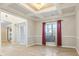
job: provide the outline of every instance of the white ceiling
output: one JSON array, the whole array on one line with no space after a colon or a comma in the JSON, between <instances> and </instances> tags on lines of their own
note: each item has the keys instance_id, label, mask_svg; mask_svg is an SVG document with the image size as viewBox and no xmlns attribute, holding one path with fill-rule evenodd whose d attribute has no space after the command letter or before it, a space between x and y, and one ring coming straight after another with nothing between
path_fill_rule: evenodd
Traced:
<instances>
[{"instance_id":1,"label":"white ceiling","mask_svg":"<svg viewBox=\"0 0 79 59\"><path fill-rule=\"evenodd\" d=\"M52 10L52 9L48 11L48 9L44 11L39 13L35 13L26 7L19 3L0 3L0 9L5 11L16 16L18 16L22 17L26 19L29 19L37 21L45 19L52 18L55 16L60 16L60 14L65 15L63 14L71 13L75 12L75 6L78 4L72 3L60 3L56 4L56 10Z\"/></svg>"}]
</instances>

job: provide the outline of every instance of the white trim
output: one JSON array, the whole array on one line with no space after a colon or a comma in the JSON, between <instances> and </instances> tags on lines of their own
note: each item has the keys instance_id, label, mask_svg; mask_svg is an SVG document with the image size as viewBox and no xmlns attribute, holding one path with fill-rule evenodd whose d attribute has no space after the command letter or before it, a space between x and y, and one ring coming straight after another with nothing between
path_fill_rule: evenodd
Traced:
<instances>
[{"instance_id":1,"label":"white trim","mask_svg":"<svg viewBox=\"0 0 79 59\"><path fill-rule=\"evenodd\" d=\"M79 50L76 48L75 48L78 54L79 54Z\"/></svg>"},{"instance_id":2,"label":"white trim","mask_svg":"<svg viewBox=\"0 0 79 59\"><path fill-rule=\"evenodd\" d=\"M61 47L70 48L76 48L73 46L63 46Z\"/></svg>"},{"instance_id":3,"label":"white trim","mask_svg":"<svg viewBox=\"0 0 79 59\"><path fill-rule=\"evenodd\" d=\"M42 43L37 43L34 45L42 45Z\"/></svg>"},{"instance_id":4,"label":"white trim","mask_svg":"<svg viewBox=\"0 0 79 59\"><path fill-rule=\"evenodd\" d=\"M34 45L41 45L42 47L42 43L37 43ZM48 46L57 46L55 45L45 45Z\"/></svg>"},{"instance_id":5,"label":"white trim","mask_svg":"<svg viewBox=\"0 0 79 59\"><path fill-rule=\"evenodd\" d=\"M0 48L1 46L1 22L0 24Z\"/></svg>"},{"instance_id":6,"label":"white trim","mask_svg":"<svg viewBox=\"0 0 79 59\"><path fill-rule=\"evenodd\" d=\"M57 46L55 45L45 45L48 46Z\"/></svg>"},{"instance_id":7,"label":"white trim","mask_svg":"<svg viewBox=\"0 0 79 59\"><path fill-rule=\"evenodd\" d=\"M54 7L51 7L45 10L37 11L36 11L31 8L26 4L21 4L23 3L19 4L20 5L24 6L24 7L29 9L30 10L34 13L36 14L39 13L45 12L53 10L57 10L56 5L58 4L54 4Z\"/></svg>"},{"instance_id":8,"label":"white trim","mask_svg":"<svg viewBox=\"0 0 79 59\"><path fill-rule=\"evenodd\" d=\"M62 46L60 47L70 48L74 48L76 47L70 46ZM36 43L36 45L43 45L40 43ZM57 45L53 45L51 46L55 46ZM50 45L45 45L48 46Z\"/></svg>"},{"instance_id":9,"label":"white trim","mask_svg":"<svg viewBox=\"0 0 79 59\"><path fill-rule=\"evenodd\" d=\"M63 36L63 38L67 38L65 37L70 38L77 38L74 36Z\"/></svg>"},{"instance_id":10,"label":"white trim","mask_svg":"<svg viewBox=\"0 0 79 59\"><path fill-rule=\"evenodd\" d=\"M71 16L74 16L75 14L75 12L72 13L68 13L61 16L53 16L53 19L55 19L55 20L51 20L51 17L46 18L46 20L42 20L41 22L45 22L44 21L46 22L51 21L57 21L58 19L62 19L63 22L63 18ZM47 21L47 19L48 19L48 20Z\"/></svg>"},{"instance_id":11,"label":"white trim","mask_svg":"<svg viewBox=\"0 0 79 59\"><path fill-rule=\"evenodd\" d=\"M71 12L73 13L68 13L63 15L62 17L61 15L62 18L75 15L75 12Z\"/></svg>"}]
</instances>

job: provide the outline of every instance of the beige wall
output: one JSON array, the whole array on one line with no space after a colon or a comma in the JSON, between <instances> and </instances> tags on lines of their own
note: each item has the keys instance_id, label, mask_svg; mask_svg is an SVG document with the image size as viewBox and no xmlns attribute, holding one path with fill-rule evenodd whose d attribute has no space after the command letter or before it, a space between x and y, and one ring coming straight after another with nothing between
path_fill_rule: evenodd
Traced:
<instances>
[{"instance_id":1,"label":"beige wall","mask_svg":"<svg viewBox=\"0 0 79 59\"><path fill-rule=\"evenodd\" d=\"M35 42L35 36L36 26L36 22L32 20L27 20L28 25L27 23L28 27L28 31L27 29L28 37L28 45L34 44Z\"/></svg>"},{"instance_id":2,"label":"beige wall","mask_svg":"<svg viewBox=\"0 0 79 59\"><path fill-rule=\"evenodd\" d=\"M41 46L42 42L42 23L41 22L37 22L36 25L36 32L35 37L36 35L36 41L35 39L36 43L36 44L40 44Z\"/></svg>"},{"instance_id":3,"label":"beige wall","mask_svg":"<svg viewBox=\"0 0 79 59\"><path fill-rule=\"evenodd\" d=\"M61 19L63 19L62 24L62 46L69 47L75 47L76 45L76 34L75 27L76 29L75 24L75 15L71 16L68 16Z\"/></svg>"},{"instance_id":4,"label":"beige wall","mask_svg":"<svg viewBox=\"0 0 79 59\"><path fill-rule=\"evenodd\" d=\"M77 7L76 8L76 40L77 38L76 43L76 48L79 54L79 6Z\"/></svg>"}]
</instances>

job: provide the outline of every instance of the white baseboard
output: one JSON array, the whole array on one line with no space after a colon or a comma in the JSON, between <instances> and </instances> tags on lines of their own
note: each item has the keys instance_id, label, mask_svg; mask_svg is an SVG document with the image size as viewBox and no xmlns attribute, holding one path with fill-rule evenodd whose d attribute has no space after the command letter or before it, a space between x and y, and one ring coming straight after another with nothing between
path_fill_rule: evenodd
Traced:
<instances>
[{"instance_id":1,"label":"white baseboard","mask_svg":"<svg viewBox=\"0 0 79 59\"><path fill-rule=\"evenodd\" d=\"M72 48L76 48L73 46L63 46L61 47ZM42 45L42 43L36 43L36 45ZM53 45L51 46L55 46L57 45ZM50 45L45 45L48 46Z\"/></svg>"},{"instance_id":2,"label":"white baseboard","mask_svg":"<svg viewBox=\"0 0 79 59\"><path fill-rule=\"evenodd\" d=\"M79 56L79 50L76 48L75 48L78 54Z\"/></svg>"},{"instance_id":3,"label":"white baseboard","mask_svg":"<svg viewBox=\"0 0 79 59\"><path fill-rule=\"evenodd\" d=\"M42 45L42 43L37 43L34 45Z\"/></svg>"},{"instance_id":4,"label":"white baseboard","mask_svg":"<svg viewBox=\"0 0 79 59\"><path fill-rule=\"evenodd\" d=\"M74 48L76 47L70 46L63 46L62 47L70 48Z\"/></svg>"},{"instance_id":5,"label":"white baseboard","mask_svg":"<svg viewBox=\"0 0 79 59\"><path fill-rule=\"evenodd\" d=\"M28 44L28 47L35 45L42 45L42 43L32 43ZM74 48L76 47L70 46L63 46L62 47L70 48ZM55 46L57 45L53 45L51 46ZM50 45L45 45L48 46ZM76 50L77 50L77 49L76 48Z\"/></svg>"}]
</instances>

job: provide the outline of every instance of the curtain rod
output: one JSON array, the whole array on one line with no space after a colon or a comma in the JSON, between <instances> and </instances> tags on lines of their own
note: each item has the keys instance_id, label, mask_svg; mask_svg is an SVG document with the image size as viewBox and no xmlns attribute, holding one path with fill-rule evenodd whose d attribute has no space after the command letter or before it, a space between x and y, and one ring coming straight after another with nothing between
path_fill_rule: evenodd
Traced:
<instances>
[{"instance_id":1,"label":"curtain rod","mask_svg":"<svg viewBox=\"0 0 79 59\"><path fill-rule=\"evenodd\" d=\"M57 22L58 20L54 21L46 21L45 23L53 22ZM63 21L62 19L61 21Z\"/></svg>"}]
</instances>

